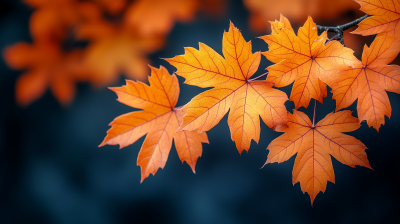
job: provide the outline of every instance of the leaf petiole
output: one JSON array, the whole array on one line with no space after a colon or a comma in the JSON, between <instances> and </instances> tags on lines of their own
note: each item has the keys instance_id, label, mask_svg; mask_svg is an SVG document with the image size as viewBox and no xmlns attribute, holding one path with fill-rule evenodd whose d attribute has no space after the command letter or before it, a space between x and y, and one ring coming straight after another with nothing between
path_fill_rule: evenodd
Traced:
<instances>
[{"instance_id":1,"label":"leaf petiole","mask_svg":"<svg viewBox=\"0 0 400 224\"><path fill-rule=\"evenodd\" d=\"M247 82L251 82L259 79L263 77L268 75L270 73L268 72L265 73L255 78L247 80Z\"/></svg>"},{"instance_id":2,"label":"leaf petiole","mask_svg":"<svg viewBox=\"0 0 400 224\"><path fill-rule=\"evenodd\" d=\"M315 102L314 109L313 119L312 128L315 128L315 120L316 114L317 104L317 100L314 99Z\"/></svg>"}]
</instances>

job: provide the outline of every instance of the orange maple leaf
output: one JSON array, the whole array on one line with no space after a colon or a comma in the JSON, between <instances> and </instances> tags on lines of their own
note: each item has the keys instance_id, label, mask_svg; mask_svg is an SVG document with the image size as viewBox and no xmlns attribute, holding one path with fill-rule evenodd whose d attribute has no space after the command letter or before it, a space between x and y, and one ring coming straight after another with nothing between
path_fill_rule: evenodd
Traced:
<instances>
[{"instance_id":1,"label":"orange maple leaf","mask_svg":"<svg viewBox=\"0 0 400 224\"><path fill-rule=\"evenodd\" d=\"M398 36L400 35L400 0L354 0L361 5L360 10L372 16L363 20L363 21L359 23L359 27L351 33L360 34L365 36L370 35L381 33L389 33L394 34Z\"/></svg>"},{"instance_id":2,"label":"orange maple leaf","mask_svg":"<svg viewBox=\"0 0 400 224\"><path fill-rule=\"evenodd\" d=\"M82 55L81 51L77 50L67 53L61 52L58 45L46 42L37 41L32 45L24 43L19 43L7 48L4 54L5 60L9 66L15 69L30 69L17 80L16 89L16 101L22 106L26 106L43 95L48 85L60 103L65 105L70 103L75 93L75 82L85 79L87 73L83 67L81 61Z\"/></svg>"},{"instance_id":3,"label":"orange maple leaf","mask_svg":"<svg viewBox=\"0 0 400 224\"><path fill-rule=\"evenodd\" d=\"M332 89L333 97L336 101L336 111L349 106L358 98L357 109L360 122L366 120L369 126L373 126L378 132L381 125L385 124L385 115L390 118L391 114L391 108L388 96L385 91L400 93L400 66L396 65L387 65L398 55L400 48L400 44L396 41L394 36L388 35L379 35L373 42L369 48L365 44L362 58L362 62L358 61L354 68L348 68L334 75L332 80L327 80L327 82Z\"/></svg>"},{"instance_id":4,"label":"orange maple leaf","mask_svg":"<svg viewBox=\"0 0 400 224\"><path fill-rule=\"evenodd\" d=\"M281 22L272 23L273 30L273 34L261 37L260 38L267 42L269 46L269 51L262 53L267 59L277 64L268 67L269 74L266 80L274 83L276 87L281 87L289 85L294 82L293 88L289 100L294 101L296 109L302 106L307 108L312 97L322 103L327 94L326 85L319 79L331 76L332 73L344 66L352 66L357 60L353 54L353 50L346 48L337 41L331 41L325 45L326 39L326 32L318 36L316 25L310 16L304 26L299 28L298 36L296 36L288 21L281 17ZM279 27L284 25L286 28Z\"/></svg>"},{"instance_id":5,"label":"orange maple leaf","mask_svg":"<svg viewBox=\"0 0 400 224\"><path fill-rule=\"evenodd\" d=\"M293 170L293 176L292 180L293 184L300 182L301 190L309 194L312 204L317 194L321 191L324 192L328 181L335 183L335 177L330 155L342 163L354 167L357 165L371 168L368 161L365 151L366 147L363 143L354 137L343 134L342 132L350 132L356 130L360 127L359 120L351 115L351 111L342 111L329 114L314 126L311 122L307 115L299 111L294 110L293 114L288 114L289 120L286 127L282 126L275 130L285 132L285 133L274 140L270 143L267 149L269 150L268 158L265 164L277 162L280 163L286 161L297 153Z\"/></svg>"},{"instance_id":6,"label":"orange maple leaf","mask_svg":"<svg viewBox=\"0 0 400 224\"><path fill-rule=\"evenodd\" d=\"M231 108L228 120L232 140L235 141L238 151L241 153L243 149L248 150L252 139L258 143L260 134L260 126L259 115L269 127L273 129L279 124L285 124L287 120L287 113L284 104L287 99L287 95L283 92L272 88L273 83L264 81L256 81L248 79L257 71L261 57L260 52L252 53L251 42L246 42L238 29L234 27L233 23L230 23L229 32L225 32L223 36L223 50L224 58L208 46L202 43L199 44L199 50L189 47L185 48L185 55L177 56L171 59L165 59L179 70L175 73L187 79L185 83L198 86L203 88L212 87L216 87L195 97L181 109L185 112L180 130L196 130L200 133L207 131L216 125Z\"/></svg>"},{"instance_id":7,"label":"orange maple leaf","mask_svg":"<svg viewBox=\"0 0 400 224\"><path fill-rule=\"evenodd\" d=\"M151 67L152 72L149 80L150 86L140 82L136 82L127 80L127 85L120 87L111 88L118 96L118 101L129 106L144 110L128 113L120 116L114 119L110 124L112 127L107 131L107 135L104 140L99 146L110 145L115 145L119 144L121 148L128 146L146 134L147 136L138 155L137 165L141 167L141 182L148 177L150 173L155 174L159 168L164 168L166 162L174 139L176 148L180 159L187 162L195 173L196 160L201 156L202 151L202 147L201 143L208 143L208 139L206 133L199 134L187 131L176 132L182 119L183 113L180 109L174 108L177 102L179 94L179 84L176 75L171 76L163 66L159 69Z\"/></svg>"}]
</instances>

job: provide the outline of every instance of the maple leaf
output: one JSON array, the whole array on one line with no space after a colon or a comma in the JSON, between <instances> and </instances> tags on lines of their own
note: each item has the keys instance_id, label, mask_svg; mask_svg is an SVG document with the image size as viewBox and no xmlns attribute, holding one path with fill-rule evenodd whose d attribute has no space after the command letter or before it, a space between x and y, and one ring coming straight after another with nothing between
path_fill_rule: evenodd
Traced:
<instances>
[{"instance_id":1,"label":"maple leaf","mask_svg":"<svg viewBox=\"0 0 400 224\"><path fill-rule=\"evenodd\" d=\"M316 25L310 16L304 26L299 28L297 37L291 28L290 24L281 18L281 22L272 23L274 34L261 37L269 46L269 51L262 53L267 59L277 64L268 67L269 74L266 80L274 83L276 87L281 87L289 85L294 82L290 98L295 104L296 109L302 106L307 108L312 97L322 103L323 98L327 96L326 84L319 80L330 76L342 67L352 66L357 60L353 54L353 50L346 48L337 41L331 41L325 45L326 39L326 32L318 36ZM279 24L286 22L286 27L290 26L289 28L278 28Z\"/></svg>"},{"instance_id":2,"label":"maple leaf","mask_svg":"<svg viewBox=\"0 0 400 224\"><path fill-rule=\"evenodd\" d=\"M201 143L208 143L208 139L206 133L198 134L194 132L185 131L181 132L176 132L182 119L183 113L180 109L174 108L177 102L179 94L179 85L177 77L174 75L170 76L168 72L162 65L159 70L150 66L152 72L149 78L150 87L140 82L136 82L127 80L127 85L120 87L111 88L118 96L118 101L132 107L144 110L128 113L120 116L114 119L110 124L112 127L107 131L107 135L99 147L106 145L115 145L119 144L121 149L133 143L143 136L147 134L146 138L139 153L137 161L137 165L141 167L141 182L148 177L150 173L155 174L159 168L164 168L174 138L176 148L181 162L186 161L195 173L195 165L202 152L202 147Z\"/></svg>"},{"instance_id":3,"label":"maple leaf","mask_svg":"<svg viewBox=\"0 0 400 224\"><path fill-rule=\"evenodd\" d=\"M270 143L267 149L269 150L268 158L265 164L277 162L280 163L286 161L297 153L293 170L293 176L292 180L293 184L300 182L301 190L308 193L312 204L317 194L321 191L325 193L327 181L335 183L335 177L330 155L342 163L354 167L357 165L373 169L369 165L365 151L366 147L363 143L354 137L343 134L342 132L350 132L356 130L360 127L359 120L351 115L351 111L342 111L329 114L314 126L311 122L307 115L294 109L293 114L288 113L288 120L287 127L283 126L277 127L277 131L286 132L274 140Z\"/></svg>"},{"instance_id":4,"label":"maple leaf","mask_svg":"<svg viewBox=\"0 0 400 224\"><path fill-rule=\"evenodd\" d=\"M171 0L167 1L163 0L139 0L132 3L127 10L125 17L126 22L131 26L137 28L140 34L146 36L158 34L165 34L169 32L174 24L175 20L183 22L191 20L199 6L199 2L196 0Z\"/></svg>"},{"instance_id":5,"label":"maple leaf","mask_svg":"<svg viewBox=\"0 0 400 224\"><path fill-rule=\"evenodd\" d=\"M87 72L82 66L81 61L82 56L81 51L77 50L65 54L60 50L58 45L41 41L37 41L32 45L24 43L19 43L7 48L4 55L5 60L9 66L15 69L27 69L30 70L18 78L16 86L16 101L22 106L26 106L41 96L49 85L53 93L60 103L65 105L71 102L75 92L74 82L79 80L85 79Z\"/></svg>"},{"instance_id":6,"label":"maple leaf","mask_svg":"<svg viewBox=\"0 0 400 224\"><path fill-rule=\"evenodd\" d=\"M198 50L189 47L185 48L185 55L177 56L170 59L166 59L169 63L177 68L176 74L186 78L185 83L198 86L203 88L214 87L213 89L204 92L195 97L181 109L185 112L180 130L196 130L200 133L209 130L217 124L231 108L228 119L228 123L231 133L231 137L240 153L244 150L248 151L252 139L259 143L260 127L259 115L269 127L273 129L279 124L285 124L287 119L287 113L284 104L287 99L287 95L283 92L272 88L273 83L264 81L253 81L249 79L257 70L260 62L261 57L260 52L252 53L251 42L246 42L238 29L234 27L233 23L230 23L229 32L225 32L223 36L223 50L224 58L209 47L201 42Z\"/></svg>"},{"instance_id":7,"label":"maple leaf","mask_svg":"<svg viewBox=\"0 0 400 224\"><path fill-rule=\"evenodd\" d=\"M390 118L391 114L391 108L388 96L385 91L400 93L400 66L396 65L387 65L398 55L400 48L400 44L396 41L394 36L388 35L379 35L373 42L369 48L365 44L362 58L362 62L358 61L354 68L348 68L334 75L331 80L326 81L332 89L333 97L336 101L336 111L349 106L358 98L357 109L360 122L366 120L369 126L373 126L378 132L381 125L385 124L385 115Z\"/></svg>"},{"instance_id":8,"label":"maple leaf","mask_svg":"<svg viewBox=\"0 0 400 224\"><path fill-rule=\"evenodd\" d=\"M355 2L359 3L361 6L360 10L372 16L363 20L363 21L359 23L359 27L351 33L360 34L365 36L370 35L381 33L389 33L394 34L398 36L400 33L400 0L355 0Z\"/></svg>"}]
</instances>

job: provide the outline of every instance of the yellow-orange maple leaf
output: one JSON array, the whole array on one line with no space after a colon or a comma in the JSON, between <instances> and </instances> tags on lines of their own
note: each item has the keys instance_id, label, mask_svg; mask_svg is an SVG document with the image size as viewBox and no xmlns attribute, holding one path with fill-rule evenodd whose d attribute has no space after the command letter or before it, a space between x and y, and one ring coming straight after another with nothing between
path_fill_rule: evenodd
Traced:
<instances>
[{"instance_id":1,"label":"yellow-orange maple leaf","mask_svg":"<svg viewBox=\"0 0 400 224\"><path fill-rule=\"evenodd\" d=\"M357 60L354 56L352 50L343 46L337 41L331 41L325 45L326 39L326 32L318 36L316 25L310 16L304 26L299 28L297 37L287 20L281 17L281 22L272 23L273 30L273 34L261 37L260 38L267 42L269 46L269 51L262 53L267 59L277 64L268 67L269 74L266 80L274 83L276 87L281 87L289 85L294 82L293 88L289 100L294 101L296 109L302 106L307 108L312 97L322 103L327 94L326 89L326 84L320 80L331 76L332 73L344 66L352 66ZM284 26L287 28L279 27ZM284 23L285 25L279 25Z\"/></svg>"},{"instance_id":2,"label":"yellow-orange maple leaf","mask_svg":"<svg viewBox=\"0 0 400 224\"><path fill-rule=\"evenodd\" d=\"M372 16L363 20L363 21L359 23L359 27L351 33L360 34L365 36L370 35L381 33L390 33L399 36L400 34L400 0L354 0L362 6L360 10Z\"/></svg>"},{"instance_id":3,"label":"yellow-orange maple leaf","mask_svg":"<svg viewBox=\"0 0 400 224\"><path fill-rule=\"evenodd\" d=\"M223 36L223 50L224 58L208 46L202 43L199 44L199 50L189 47L185 48L185 55L177 56L171 59L165 59L171 64L177 68L177 74L185 78L185 83L198 86L203 88L210 87L214 88L198 95L182 108L185 113L180 129L183 130L196 130L200 133L209 130L217 124L231 108L228 119L232 140L235 141L237 148L240 153L244 150L248 151L252 139L259 143L260 127L259 115L269 127L273 129L279 124L285 124L287 120L287 113L284 104L287 99L287 95L283 92L272 88L273 83L262 81L253 81L248 79L257 71L261 57L260 52L252 53L251 42L246 42L238 29L234 27L233 23L230 23L229 32L225 32Z\"/></svg>"},{"instance_id":4,"label":"yellow-orange maple leaf","mask_svg":"<svg viewBox=\"0 0 400 224\"><path fill-rule=\"evenodd\" d=\"M378 132L381 125L385 124L385 115L390 118L391 114L391 108L388 96L385 91L400 93L400 66L396 65L387 65L396 57L400 50L400 44L395 41L395 37L391 35L381 35L373 41L369 49L365 44L362 58L362 62L358 61L354 68L348 68L333 76L333 80L327 82L332 89L333 97L336 101L336 111L348 107L358 98L357 107L359 122L366 120L369 126L373 126Z\"/></svg>"},{"instance_id":5,"label":"yellow-orange maple leaf","mask_svg":"<svg viewBox=\"0 0 400 224\"><path fill-rule=\"evenodd\" d=\"M16 101L22 106L26 106L43 95L48 86L60 103L65 105L70 103L75 93L75 82L86 78L87 74L81 63L82 57L81 51L76 50L66 54L62 52L57 44L39 41L36 41L33 45L22 43L16 44L6 49L4 57L9 66L15 69L30 69L17 80L16 89Z\"/></svg>"},{"instance_id":6,"label":"yellow-orange maple leaf","mask_svg":"<svg viewBox=\"0 0 400 224\"><path fill-rule=\"evenodd\" d=\"M297 153L293 170L293 176L292 180L293 184L300 182L301 190L309 194L312 204L317 194L321 191L324 192L328 181L335 183L335 177L330 155L342 163L354 167L358 165L370 168L365 151L366 147L363 143L354 137L343 134L342 132L350 132L356 130L360 127L359 120L351 115L351 111L342 111L329 114L314 126L313 125L307 115L299 111L294 110L293 114L288 115L289 120L286 127L280 127L276 129L285 133L274 140L268 145L269 155L266 164L276 162L280 163L286 161Z\"/></svg>"},{"instance_id":7,"label":"yellow-orange maple leaf","mask_svg":"<svg viewBox=\"0 0 400 224\"><path fill-rule=\"evenodd\" d=\"M118 101L132 107L144 110L128 113L120 116L114 119L110 124L112 128L108 130L107 135L100 146L108 145L115 145L119 144L121 148L128 146L143 136L147 134L146 138L139 153L137 161L137 165L141 167L141 181L148 177L150 173L155 174L159 168L164 168L166 162L174 139L176 148L181 162L186 161L195 173L195 165L202 152L202 147L201 143L208 143L208 139L206 133L198 134L194 132L185 131L181 132L176 132L182 119L183 113L180 109L174 108L177 102L179 94L179 84L176 75L169 75L168 71L163 67L159 69L151 67L152 72L149 80L150 86L140 82L136 82L127 80L127 85L120 87L111 88L118 96Z\"/></svg>"}]
</instances>

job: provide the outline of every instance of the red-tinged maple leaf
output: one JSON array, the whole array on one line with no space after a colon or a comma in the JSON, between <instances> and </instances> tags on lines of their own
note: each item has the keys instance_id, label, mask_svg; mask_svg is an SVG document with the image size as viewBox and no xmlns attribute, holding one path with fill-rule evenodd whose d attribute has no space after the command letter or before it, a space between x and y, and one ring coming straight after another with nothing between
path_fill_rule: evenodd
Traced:
<instances>
[{"instance_id":1,"label":"red-tinged maple leaf","mask_svg":"<svg viewBox=\"0 0 400 224\"><path fill-rule=\"evenodd\" d=\"M201 143L208 143L208 139L206 133L199 134L187 131L176 132L182 119L183 113L180 109L174 108L177 102L179 94L179 84L176 75L171 76L165 68L161 66L160 70L152 67L151 77L149 79L150 86L140 82L135 82L127 80L127 85L120 87L111 88L118 96L118 101L132 107L144 110L128 113L120 116L114 119L110 124L112 128L108 130L107 135L104 140L99 146L110 145L115 145L119 144L121 149L133 143L143 136L147 134L146 138L139 153L137 161L137 165L141 167L141 183L151 172L154 176L159 168L164 168L166 162L171 148L173 138L180 159L187 162L195 173L196 160L202 155L202 147Z\"/></svg>"},{"instance_id":2,"label":"red-tinged maple leaf","mask_svg":"<svg viewBox=\"0 0 400 224\"><path fill-rule=\"evenodd\" d=\"M373 42L369 48L365 45L362 57L362 62L358 61L354 68L348 68L334 75L332 80L327 80L327 82L332 89L333 97L336 101L336 111L349 106L358 98L357 109L360 122L366 120L369 126L373 126L378 132L381 125L385 124L385 115L390 118L391 114L391 108L388 96L385 91L400 93L400 66L396 65L388 65L398 54L400 50L400 43L395 41L395 37L391 35L379 35Z\"/></svg>"},{"instance_id":3,"label":"red-tinged maple leaf","mask_svg":"<svg viewBox=\"0 0 400 224\"><path fill-rule=\"evenodd\" d=\"M24 43L19 43L7 48L4 55L5 60L9 66L15 69L28 69L28 71L17 80L16 89L16 101L22 106L26 106L40 97L45 91L49 87L59 102L65 105L71 102L75 92L75 81L85 79L86 73L82 66L81 61L82 56L81 51L76 50L66 54L62 52L57 45L45 42L37 41L32 45Z\"/></svg>"},{"instance_id":4,"label":"red-tinged maple leaf","mask_svg":"<svg viewBox=\"0 0 400 224\"><path fill-rule=\"evenodd\" d=\"M302 106L307 108L312 97L322 103L323 99L327 95L326 84L320 80L330 76L342 67L353 66L357 60L354 56L352 50L343 46L337 41L331 41L325 45L326 39L326 32L318 36L316 25L310 16L304 26L299 28L297 37L287 20L281 17L281 21L272 23L274 34L261 37L269 46L269 51L263 53L266 58L272 62L277 63L267 68L269 72L267 80L274 83L276 87L281 87L289 85L294 82L290 98L295 104L296 109ZM280 28L280 26L290 27L288 28ZM286 25L279 25L285 23Z\"/></svg>"},{"instance_id":5,"label":"red-tinged maple leaf","mask_svg":"<svg viewBox=\"0 0 400 224\"><path fill-rule=\"evenodd\" d=\"M191 20L199 6L199 2L196 0L167 0L169 1L161 0L137 0L130 5L125 15L125 19L128 25L137 28L139 34L146 36L148 36L168 33L172 28L176 20L183 22Z\"/></svg>"},{"instance_id":6,"label":"red-tinged maple leaf","mask_svg":"<svg viewBox=\"0 0 400 224\"><path fill-rule=\"evenodd\" d=\"M84 63L86 67L92 71L90 80L97 86L104 86L116 81L120 74L123 73L130 79L145 81L148 75L148 69L147 65L149 61L146 57L146 55L160 48L163 44L163 38L158 36L144 37L139 35L133 30L129 29L126 24L122 24L116 25L108 22L103 19L101 9L96 5L87 2L80 5L80 10L83 20L76 30L78 39L90 40L89 46L85 49L84 56Z\"/></svg>"},{"instance_id":7,"label":"red-tinged maple leaf","mask_svg":"<svg viewBox=\"0 0 400 224\"><path fill-rule=\"evenodd\" d=\"M360 34L365 36L370 35L382 33L388 33L400 36L400 0L355 0L355 2L359 3L361 6L360 10L372 16L363 20L363 21L359 23L359 27L351 33Z\"/></svg>"},{"instance_id":8,"label":"red-tinged maple leaf","mask_svg":"<svg viewBox=\"0 0 400 224\"><path fill-rule=\"evenodd\" d=\"M258 143L260 134L260 126L259 115L269 127L273 129L279 124L285 124L287 120L287 113L284 104L287 99L287 95L283 92L272 88L273 83L264 81L256 81L248 79L257 71L261 57L260 52L252 53L251 42L246 42L239 30L230 22L229 32L225 32L223 36L223 50L224 58L208 46L202 43L199 44L199 50L189 47L185 48L185 55L177 56L170 59L166 59L169 63L177 68L177 74L185 78L185 83L205 88L210 87L214 88L202 93L195 97L181 109L185 112L180 130L187 130L191 131L196 130L200 133L209 130L217 124L230 109L228 120L228 124L230 128L232 141L235 141L237 148L240 153L244 150L248 151L252 139Z\"/></svg>"},{"instance_id":9,"label":"red-tinged maple leaf","mask_svg":"<svg viewBox=\"0 0 400 224\"><path fill-rule=\"evenodd\" d=\"M271 142L268 147L269 153L268 158L265 164L277 162L280 163L286 161L297 153L293 170L293 185L300 181L301 190L308 193L312 204L317 194L321 191L325 193L327 181L335 183L335 177L330 155L340 162L353 167L357 165L371 168L368 161L365 151L366 147L363 143L354 137L343 134L342 132L350 132L356 130L360 127L359 120L351 115L351 111L342 111L329 114L314 126L311 122L307 115L299 111L294 110L293 114L288 115L289 120L286 126L279 127L275 130L286 132Z\"/></svg>"}]
</instances>

